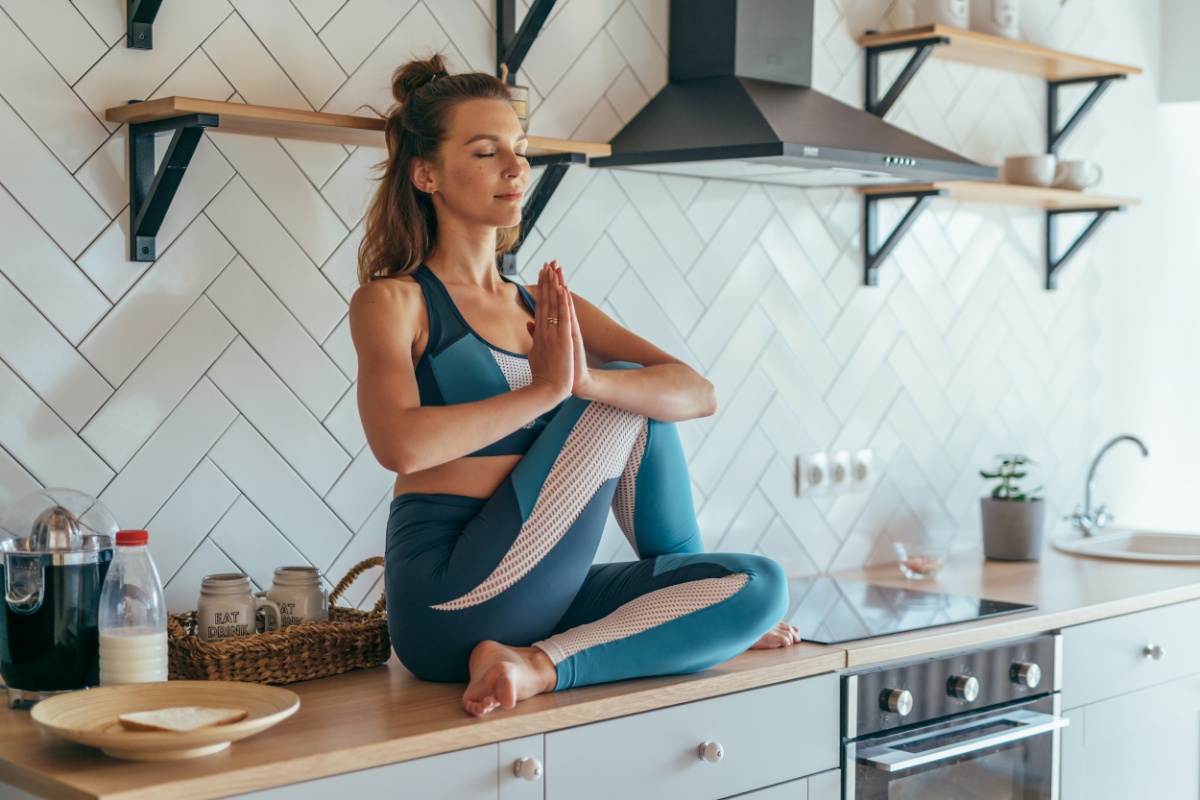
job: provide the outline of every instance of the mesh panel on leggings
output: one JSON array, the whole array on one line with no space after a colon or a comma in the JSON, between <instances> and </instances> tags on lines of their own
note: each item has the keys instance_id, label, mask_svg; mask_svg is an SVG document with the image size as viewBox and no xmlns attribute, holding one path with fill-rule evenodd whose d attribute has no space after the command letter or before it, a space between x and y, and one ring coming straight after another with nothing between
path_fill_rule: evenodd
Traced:
<instances>
[{"instance_id":1,"label":"mesh panel on leggings","mask_svg":"<svg viewBox=\"0 0 1200 800\"><path fill-rule=\"evenodd\" d=\"M648 420L646 420L638 435L626 466L618 482L612 505L615 518L634 551L638 555L634 524L634 516L636 480L644 455L648 439Z\"/></svg>"},{"instance_id":2,"label":"mesh panel on leggings","mask_svg":"<svg viewBox=\"0 0 1200 800\"><path fill-rule=\"evenodd\" d=\"M749 575L736 573L724 577L701 579L652 591L623 605L602 619L576 627L534 644L545 652L555 665L582 650L637 634L725 600L737 593L747 583Z\"/></svg>"},{"instance_id":3,"label":"mesh panel on leggings","mask_svg":"<svg viewBox=\"0 0 1200 800\"><path fill-rule=\"evenodd\" d=\"M499 351L489 347L489 351L495 360L511 390L515 391L531 384L532 380L531 368L528 361ZM537 420L532 420L522 427L528 429L533 427Z\"/></svg>"},{"instance_id":4,"label":"mesh panel on leggings","mask_svg":"<svg viewBox=\"0 0 1200 800\"><path fill-rule=\"evenodd\" d=\"M571 527L603 483L620 475L645 417L601 402L592 402L574 425L551 468L532 510L511 547L494 570L482 584L459 598L430 607L439 610L458 610L479 604L498 595L513 585L532 570Z\"/></svg>"}]
</instances>

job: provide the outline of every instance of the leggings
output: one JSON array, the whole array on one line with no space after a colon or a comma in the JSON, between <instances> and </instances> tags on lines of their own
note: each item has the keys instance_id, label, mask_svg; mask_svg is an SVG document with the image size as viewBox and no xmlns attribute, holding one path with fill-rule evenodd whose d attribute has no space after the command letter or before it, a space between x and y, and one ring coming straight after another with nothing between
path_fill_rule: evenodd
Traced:
<instances>
[{"instance_id":1,"label":"leggings","mask_svg":"<svg viewBox=\"0 0 1200 800\"><path fill-rule=\"evenodd\" d=\"M556 666L558 689L629 678L703 671L744 651L785 615L788 601L785 575L775 562L762 556L704 552L692 501L686 462L675 426L600 402L570 397L562 404L519 463L489 499L446 494L401 494L391 503L385 555L389 632L398 658L418 678L435 681L466 681L471 650L482 640L541 648ZM638 559L623 563L593 564L610 506ZM615 361L604 369L638 368L635 364Z\"/></svg>"}]
</instances>

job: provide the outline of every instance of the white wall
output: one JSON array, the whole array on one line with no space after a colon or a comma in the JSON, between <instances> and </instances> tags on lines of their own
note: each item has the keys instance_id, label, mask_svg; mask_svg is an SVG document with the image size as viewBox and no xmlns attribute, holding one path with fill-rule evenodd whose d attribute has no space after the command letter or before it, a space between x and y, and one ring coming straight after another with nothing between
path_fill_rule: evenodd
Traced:
<instances>
[{"instance_id":1,"label":"white wall","mask_svg":"<svg viewBox=\"0 0 1200 800\"><path fill-rule=\"evenodd\" d=\"M852 190L795 190L574 168L565 180L520 258L526 269L552 256L566 264L573 288L643 335L690 362L717 383L720 414L682 426L701 524L711 547L766 552L797 573L889 559L891 533L919 528L976 547L981 468L995 452L1022 450L1038 459L1054 515L1079 502L1087 460L1106 436L1125 427L1147 436L1155 458L1132 465L1115 451L1100 486L1118 514L1200 527L1179 499L1190 475L1191 335L1195 202L1186 197L1196 114L1156 104L1157 4L1133 0L1028 0L1022 5L1027 39L1147 68L1147 75L1115 87L1065 149L1068 155L1096 155L1108 172L1099 191L1145 197L1145 205L1111 221L1064 271L1057 292L1042 291L1042 215L1031 209L936 201L883 267L878 288L861 287L860 200ZM489 0L408 0L404 2L245 0L163 4L151 53L124 48L124 2L0 2L0 463L0 509L38 485L67 485L101 495L125 526L149 526L174 608L190 607L201 575L239 567L263 585L274 565L309 561L336 579L361 558L381 552L390 481L367 451L354 406L355 362L345 318L363 207L379 151L216 134L205 137L160 235L158 263L128 263L125 131L102 122L104 108L135 99L178 94L347 113L387 105L390 70L415 50L442 49L462 68L492 69L494 40ZM520 77L532 87L533 132L606 141L666 80L666 0L560 0ZM888 119L984 162L1043 149L1044 83L1008 73L931 60ZM863 30L905 27L912 19L908 0L818 0L815 84L846 102L861 104L862 56L854 41ZM869 493L814 500L793 497L792 463L798 452L873 447L879 474ZM619 535L610 530L600 557L628 557Z\"/></svg>"}]
</instances>

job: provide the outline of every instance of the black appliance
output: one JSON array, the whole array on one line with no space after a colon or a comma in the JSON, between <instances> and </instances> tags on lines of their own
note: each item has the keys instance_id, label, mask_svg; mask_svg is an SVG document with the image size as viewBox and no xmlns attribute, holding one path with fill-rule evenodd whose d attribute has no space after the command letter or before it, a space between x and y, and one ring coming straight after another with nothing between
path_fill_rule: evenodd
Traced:
<instances>
[{"instance_id":1,"label":"black appliance","mask_svg":"<svg viewBox=\"0 0 1200 800\"><path fill-rule=\"evenodd\" d=\"M1060 715L1060 637L1056 634L1045 635L916 660L885 664L844 674L842 681L843 715L843 796L846 800L1002 798L1049 800L1058 797L1060 730L1070 722Z\"/></svg>"},{"instance_id":2,"label":"black appliance","mask_svg":"<svg viewBox=\"0 0 1200 800\"><path fill-rule=\"evenodd\" d=\"M996 180L998 169L981 165L887 123L872 114L829 97L811 88L815 41L813 24L814 0L673 0L670 5L669 38L669 83L611 140L612 156L590 159L591 167L632 167L653 172L807 187L892 184L952 180Z\"/></svg>"},{"instance_id":3,"label":"black appliance","mask_svg":"<svg viewBox=\"0 0 1200 800\"><path fill-rule=\"evenodd\" d=\"M968 596L900 588L820 576L793 579L789 582L790 604L787 620L798 627L804 640L820 644L834 644L932 627L976 620L999 615L1032 610L1037 606L982 599Z\"/></svg>"},{"instance_id":4,"label":"black appliance","mask_svg":"<svg viewBox=\"0 0 1200 800\"><path fill-rule=\"evenodd\" d=\"M59 505L54 493L90 511L97 504L80 493L54 489L32 494L22 506L35 505L45 497L52 503L27 527L20 522L25 509L20 506L0 524L0 582L4 589L4 605L0 612L0 676L6 685L9 708L25 707L56 693L94 686L99 684L99 596L113 552L111 536L97 532L65 505Z\"/></svg>"}]
</instances>

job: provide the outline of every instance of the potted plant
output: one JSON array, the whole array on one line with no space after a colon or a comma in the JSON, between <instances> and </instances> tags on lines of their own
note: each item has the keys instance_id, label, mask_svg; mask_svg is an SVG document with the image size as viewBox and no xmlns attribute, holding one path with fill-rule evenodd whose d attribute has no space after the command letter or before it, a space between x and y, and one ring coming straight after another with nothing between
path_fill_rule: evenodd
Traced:
<instances>
[{"instance_id":1,"label":"potted plant","mask_svg":"<svg viewBox=\"0 0 1200 800\"><path fill-rule=\"evenodd\" d=\"M1027 491L1020 488L1016 482L1027 476L1026 465L1035 463L1026 456L1019 454L1003 454L996 456L1000 464L991 472L980 470L982 478L1000 481L992 490L990 497L981 498L984 554L986 558L994 560L1019 561L1039 560L1042 548L1044 513L1044 499L1035 495L1041 487Z\"/></svg>"}]
</instances>

